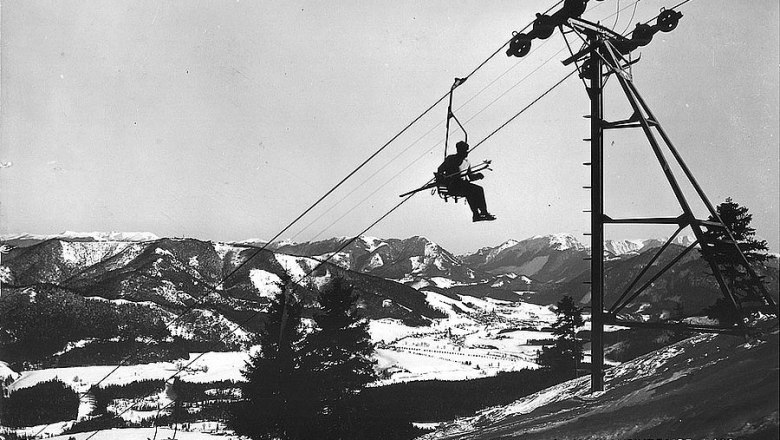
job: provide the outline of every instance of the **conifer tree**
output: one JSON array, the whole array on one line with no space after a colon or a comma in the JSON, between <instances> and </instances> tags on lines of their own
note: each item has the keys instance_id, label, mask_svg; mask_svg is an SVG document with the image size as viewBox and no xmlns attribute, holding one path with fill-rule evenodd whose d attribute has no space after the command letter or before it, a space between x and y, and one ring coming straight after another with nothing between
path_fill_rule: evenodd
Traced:
<instances>
[{"instance_id":1,"label":"conifer tree","mask_svg":"<svg viewBox=\"0 0 780 440\"><path fill-rule=\"evenodd\" d=\"M773 257L768 253L767 241L755 239L755 229L751 227L752 215L748 213L748 208L735 203L730 197L716 207L716 212L725 225L729 228L740 249L750 263L765 262ZM719 263L732 261L736 252L733 245L722 242L731 240L726 231L721 228L712 227L705 232L705 237L711 240L720 240L721 242L715 241L714 254L715 261ZM708 220L716 222L717 220L714 216L710 216Z\"/></svg>"},{"instance_id":2,"label":"conifer tree","mask_svg":"<svg viewBox=\"0 0 780 440\"><path fill-rule=\"evenodd\" d=\"M371 358L374 348L370 340L367 321L360 317L357 308L358 296L353 287L341 278L336 278L323 288L318 298L321 309L314 317L317 329L306 338L304 368L309 376L311 387L319 406L320 422L320 438L360 438L358 432L363 428L361 421L365 421L365 414L361 414L357 397L361 389L375 379L374 362Z\"/></svg>"},{"instance_id":3,"label":"conifer tree","mask_svg":"<svg viewBox=\"0 0 780 440\"><path fill-rule=\"evenodd\" d=\"M762 302L761 298L757 297L755 288L751 288L751 284L755 281L744 267L739 253L733 244L727 231L721 228L714 227L707 229L704 233L706 242L712 243L710 254L702 253L702 257L709 262L717 265L723 274L732 292L743 308L752 302ZM725 225L730 229L733 237L749 264L760 264L774 257L768 253L767 241L755 239L755 229L750 226L752 219L752 214L748 213L748 208L738 204L728 197L726 201L716 206L716 212ZM705 310L711 318L717 319L723 324L734 324L741 318L739 313L730 301L725 298L719 298L716 303ZM718 222L716 217L711 215L708 220Z\"/></svg>"},{"instance_id":4,"label":"conifer tree","mask_svg":"<svg viewBox=\"0 0 780 440\"><path fill-rule=\"evenodd\" d=\"M250 358L242 372L247 381L241 386L243 401L235 406L230 423L237 434L249 436L254 439L294 439L305 438L303 431L308 428L307 419L311 413L307 401L301 369L301 348L304 334L301 325L301 316L302 306L293 292L281 283L281 292L274 297L268 312L268 321L259 336L260 350Z\"/></svg>"},{"instance_id":5,"label":"conifer tree","mask_svg":"<svg viewBox=\"0 0 780 440\"><path fill-rule=\"evenodd\" d=\"M556 305L555 312L557 316L556 322L552 325L553 333L556 337L555 345L551 347L543 347L538 354L537 361L539 365L565 377L574 377L583 357L582 343L577 337L576 332L584 323L582 316L582 309L577 307L570 296L564 296Z\"/></svg>"}]
</instances>

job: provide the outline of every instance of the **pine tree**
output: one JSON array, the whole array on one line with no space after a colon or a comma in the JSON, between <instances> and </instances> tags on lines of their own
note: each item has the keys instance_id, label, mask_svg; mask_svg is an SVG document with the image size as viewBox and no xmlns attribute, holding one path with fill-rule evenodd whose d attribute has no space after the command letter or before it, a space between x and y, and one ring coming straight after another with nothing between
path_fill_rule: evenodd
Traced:
<instances>
[{"instance_id":1,"label":"pine tree","mask_svg":"<svg viewBox=\"0 0 780 440\"><path fill-rule=\"evenodd\" d=\"M360 317L357 308L358 296L353 287L341 278L336 278L323 288L318 298L321 309L314 317L318 329L306 339L304 365L310 381L312 391L316 396L319 408L321 432L317 438L360 438L361 422L364 418L359 407L357 396L364 387L375 379L374 362L371 357L374 350L368 331L368 322Z\"/></svg>"},{"instance_id":2,"label":"pine tree","mask_svg":"<svg viewBox=\"0 0 780 440\"><path fill-rule=\"evenodd\" d=\"M709 262L717 265L723 274L731 291L735 296L741 307L750 309L750 303L761 303L763 299L756 295L755 281L743 265L742 259L735 247L731 242L731 238L723 228L712 227L704 232L705 241L712 244L710 254L702 253L702 257ZM768 253L767 241L755 239L755 229L750 226L752 215L748 213L748 208L738 204L728 197L725 201L716 207L716 212L725 225L730 229L733 237L749 264L762 263L774 257ZM719 298L715 304L706 309L709 317L717 319L723 324L734 324L741 318L739 313L730 301L725 298ZM711 215L708 220L718 222L717 218Z\"/></svg>"},{"instance_id":3,"label":"pine tree","mask_svg":"<svg viewBox=\"0 0 780 440\"><path fill-rule=\"evenodd\" d=\"M268 321L259 336L260 350L250 358L242 372L247 381L241 386L243 401L234 407L230 425L238 434L248 436L254 439L295 439L304 438L303 431L309 426L306 422L311 413L306 401L306 393L301 368L301 350L304 333L301 324L302 305L284 284L280 284L281 292L274 297L268 312Z\"/></svg>"},{"instance_id":4,"label":"pine tree","mask_svg":"<svg viewBox=\"0 0 780 440\"><path fill-rule=\"evenodd\" d=\"M716 207L716 212L725 225L729 228L740 249L750 263L765 262L773 257L768 253L767 241L755 239L755 229L750 226L752 215L748 213L748 208L735 203L730 197ZM715 241L714 256L719 263L731 261L736 252L733 245ZM703 234L709 239L726 241L730 239L726 231L721 228L711 228ZM715 222L719 221L714 216L710 216L709 220Z\"/></svg>"},{"instance_id":5,"label":"pine tree","mask_svg":"<svg viewBox=\"0 0 780 440\"><path fill-rule=\"evenodd\" d=\"M577 375L577 369L583 358L582 342L577 337L576 332L584 323L582 316L582 309L577 307L571 297L565 295L556 305L555 312L557 316L556 322L552 325L553 333L556 337L555 345L551 347L543 347L538 354L537 361L539 365L565 377L573 377Z\"/></svg>"}]
</instances>

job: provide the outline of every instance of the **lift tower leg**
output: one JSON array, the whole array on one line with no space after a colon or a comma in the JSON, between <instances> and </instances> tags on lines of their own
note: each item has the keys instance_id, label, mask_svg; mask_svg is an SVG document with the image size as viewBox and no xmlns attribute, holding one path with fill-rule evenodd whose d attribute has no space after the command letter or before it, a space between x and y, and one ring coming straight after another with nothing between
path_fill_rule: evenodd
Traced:
<instances>
[{"instance_id":1,"label":"lift tower leg","mask_svg":"<svg viewBox=\"0 0 780 440\"><path fill-rule=\"evenodd\" d=\"M603 61L595 52L590 58L590 72L585 72L589 79L590 86L588 91L591 102L591 231L591 392L604 391L604 356L603 352L604 312L604 244L603 167L603 79ZM601 37L592 33L590 44L596 45Z\"/></svg>"}]
</instances>

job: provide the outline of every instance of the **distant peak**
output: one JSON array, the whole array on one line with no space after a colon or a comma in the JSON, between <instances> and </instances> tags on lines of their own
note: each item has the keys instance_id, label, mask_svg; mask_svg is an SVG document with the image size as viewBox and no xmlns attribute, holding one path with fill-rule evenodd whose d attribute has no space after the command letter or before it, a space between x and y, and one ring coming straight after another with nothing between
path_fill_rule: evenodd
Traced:
<instances>
[{"instance_id":1,"label":"distant peak","mask_svg":"<svg viewBox=\"0 0 780 440\"><path fill-rule=\"evenodd\" d=\"M366 251L372 252L382 246L388 245L385 241L379 238L370 236L361 235L360 237L363 242L366 246Z\"/></svg>"},{"instance_id":2,"label":"distant peak","mask_svg":"<svg viewBox=\"0 0 780 440\"><path fill-rule=\"evenodd\" d=\"M234 243L238 244L253 245L261 244L265 244L269 243L265 240L260 238L248 238ZM294 244L291 240L286 240L282 242L277 242L278 245Z\"/></svg>"},{"instance_id":3,"label":"distant peak","mask_svg":"<svg viewBox=\"0 0 780 440\"><path fill-rule=\"evenodd\" d=\"M586 247L570 233L555 233L557 234L539 235L535 235L528 240L544 240L548 242L550 246L551 246L558 250L577 249L585 249Z\"/></svg>"},{"instance_id":4,"label":"distant peak","mask_svg":"<svg viewBox=\"0 0 780 440\"><path fill-rule=\"evenodd\" d=\"M119 232L115 231L105 232L101 232L97 231L93 232L82 232L66 231L60 234L63 238L92 238L98 241L151 241L158 240L161 238L155 234L148 232Z\"/></svg>"},{"instance_id":5,"label":"distant peak","mask_svg":"<svg viewBox=\"0 0 780 440\"><path fill-rule=\"evenodd\" d=\"M38 240L43 241L53 239L61 239L65 240L72 239L89 239L97 241L152 241L161 239L156 234L149 232L115 232L117 231L103 232L96 231L90 232L64 231L58 234L31 234L25 233L9 235L4 235L0 237L3 240L21 239L28 240Z\"/></svg>"},{"instance_id":6,"label":"distant peak","mask_svg":"<svg viewBox=\"0 0 780 440\"><path fill-rule=\"evenodd\" d=\"M425 236L415 236L410 238L410 240L414 240L423 243L427 246L432 246L438 248L442 248L442 246L438 243L432 240Z\"/></svg>"}]
</instances>

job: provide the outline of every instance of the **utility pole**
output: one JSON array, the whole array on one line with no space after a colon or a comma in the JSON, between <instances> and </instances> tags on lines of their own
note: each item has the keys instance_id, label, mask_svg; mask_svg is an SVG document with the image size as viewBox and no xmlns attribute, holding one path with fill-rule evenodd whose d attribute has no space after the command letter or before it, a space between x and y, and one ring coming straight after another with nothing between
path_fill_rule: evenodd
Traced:
<instances>
[{"instance_id":1,"label":"utility pole","mask_svg":"<svg viewBox=\"0 0 780 440\"><path fill-rule=\"evenodd\" d=\"M591 136L590 140L591 156L591 276L590 282L591 288L591 392L604 390L603 340L604 322L603 316L604 304L604 244L603 167L603 67L598 46L602 37L598 34L592 33L589 37L588 44L596 48L592 53L589 59L589 71L585 72L589 80L588 92L591 102Z\"/></svg>"}]
</instances>

